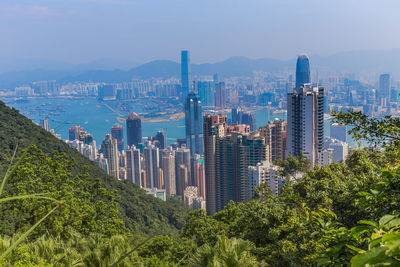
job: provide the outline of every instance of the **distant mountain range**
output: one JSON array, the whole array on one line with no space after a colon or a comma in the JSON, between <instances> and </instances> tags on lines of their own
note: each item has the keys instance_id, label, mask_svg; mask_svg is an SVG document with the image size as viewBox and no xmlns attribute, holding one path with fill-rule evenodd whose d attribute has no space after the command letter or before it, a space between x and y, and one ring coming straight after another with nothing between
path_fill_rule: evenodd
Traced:
<instances>
[{"instance_id":1,"label":"distant mountain range","mask_svg":"<svg viewBox=\"0 0 400 267\"><path fill-rule=\"evenodd\" d=\"M107 61L101 62L97 64L80 65L74 67L69 65L62 69L60 65L56 68L45 68L52 65L41 64L39 68L32 70L25 70L9 72L0 74L0 89L12 89L16 86L27 84L33 81L46 80L57 80L61 82L83 82L87 81L100 82L116 82L127 81L135 78L142 79L180 77L180 64L176 62L167 60L157 60L125 70L122 67L118 69L112 69L111 66L123 66L116 63L107 65ZM322 75L325 73L343 73L368 74L373 78L383 72L389 72L396 76L400 71L400 49L388 51L355 51L338 53L330 56L310 56L313 74L317 69ZM232 57L224 61L216 63L196 64L191 65L192 71L192 75L213 75L215 72L224 77L243 76L251 76L254 71L275 72L287 71L294 72L296 59L284 60L280 60L268 58L260 59L252 59L244 57ZM99 66L92 70L91 66Z\"/></svg>"}]
</instances>

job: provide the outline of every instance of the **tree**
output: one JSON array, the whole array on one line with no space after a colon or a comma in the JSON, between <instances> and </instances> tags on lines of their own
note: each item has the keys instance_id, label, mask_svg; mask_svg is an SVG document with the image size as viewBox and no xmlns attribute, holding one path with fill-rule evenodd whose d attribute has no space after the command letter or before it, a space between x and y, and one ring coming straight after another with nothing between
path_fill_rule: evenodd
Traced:
<instances>
[{"instance_id":1,"label":"tree","mask_svg":"<svg viewBox=\"0 0 400 267\"><path fill-rule=\"evenodd\" d=\"M298 180L300 175L306 172L310 167L310 161L307 157L302 154L301 155L297 157L292 155L290 155L284 160L279 160L274 163L282 168L280 170L278 173L279 176L286 177L287 182Z\"/></svg>"},{"instance_id":2,"label":"tree","mask_svg":"<svg viewBox=\"0 0 400 267\"><path fill-rule=\"evenodd\" d=\"M76 231L83 234L87 234L95 232L109 236L127 231L120 217L115 192L111 192L102 187L100 180L89 179L87 172L72 176L71 169L76 164L63 153L55 153L50 158L35 146L30 146L25 152L12 171L5 187L4 197L8 197L25 194L43 194L59 201L59 208L53 213L35 229L36 236L41 233L48 232L55 235L68 236L71 231ZM27 230L54 207L53 203L39 199L23 199L18 201L8 202L0 206L0 229L3 234L12 235L17 232Z\"/></svg>"},{"instance_id":3,"label":"tree","mask_svg":"<svg viewBox=\"0 0 400 267\"><path fill-rule=\"evenodd\" d=\"M381 118L372 118L366 115L361 112L356 112L352 111L348 112L339 111L341 112L332 111L331 114L334 118L333 122L342 123L354 127L348 132L357 140L363 139L376 146L381 145L398 146L400 143L400 118L396 117L388 116Z\"/></svg>"},{"instance_id":4,"label":"tree","mask_svg":"<svg viewBox=\"0 0 400 267\"><path fill-rule=\"evenodd\" d=\"M175 239L169 236L160 236L162 235L154 237L148 242L139 250L138 255L144 259L152 259L153 263L155 259L155 261L163 264L161 265L165 265L166 263L187 265L188 255L195 250L195 248L193 240L185 238L181 238L180 240Z\"/></svg>"},{"instance_id":5,"label":"tree","mask_svg":"<svg viewBox=\"0 0 400 267\"><path fill-rule=\"evenodd\" d=\"M217 240L218 235L225 235L227 230L226 224L206 215L205 211L201 209L197 210L191 211L182 230L181 236L188 238L193 238L197 245L200 246L204 244L209 244L214 245Z\"/></svg>"},{"instance_id":6,"label":"tree","mask_svg":"<svg viewBox=\"0 0 400 267\"><path fill-rule=\"evenodd\" d=\"M190 262L190 266L196 266L201 267L205 266L210 267L218 267L216 266L227 267L231 266L244 267L259 266L256 257L251 254L251 250L255 247L251 242L240 239L234 238L229 239L224 236L219 236L216 243L213 247L207 244L206 244L199 248L195 255L192 258Z\"/></svg>"}]
</instances>

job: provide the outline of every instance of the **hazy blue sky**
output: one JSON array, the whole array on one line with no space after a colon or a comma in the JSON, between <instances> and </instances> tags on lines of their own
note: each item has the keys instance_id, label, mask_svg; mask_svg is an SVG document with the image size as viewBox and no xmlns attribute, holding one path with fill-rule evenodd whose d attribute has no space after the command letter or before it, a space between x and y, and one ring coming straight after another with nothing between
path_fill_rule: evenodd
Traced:
<instances>
[{"instance_id":1,"label":"hazy blue sky","mask_svg":"<svg viewBox=\"0 0 400 267\"><path fill-rule=\"evenodd\" d=\"M302 52L324 55L342 51L373 49L383 50L400 48L399 17L400 0L0 0L0 58L40 58L60 60L75 63L85 62L101 58L125 59L137 62L144 62L156 59L178 59L180 49L190 49L193 62L197 63L218 61L237 55L255 58L269 57L278 58L292 58Z\"/></svg>"}]
</instances>

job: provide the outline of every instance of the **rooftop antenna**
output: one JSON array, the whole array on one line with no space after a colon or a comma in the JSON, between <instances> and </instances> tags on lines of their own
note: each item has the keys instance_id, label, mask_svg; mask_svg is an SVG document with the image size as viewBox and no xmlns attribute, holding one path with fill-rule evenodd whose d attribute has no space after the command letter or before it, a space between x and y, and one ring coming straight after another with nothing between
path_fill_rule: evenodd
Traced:
<instances>
[{"instance_id":1,"label":"rooftop antenna","mask_svg":"<svg viewBox=\"0 0 400 267\"><path fill-rule=\"evenodd\" d=\"M319 80L318 73L318 69L317 67L316 72L317 86L318 88L319 84Z\"/></svg>"}]
</instances>

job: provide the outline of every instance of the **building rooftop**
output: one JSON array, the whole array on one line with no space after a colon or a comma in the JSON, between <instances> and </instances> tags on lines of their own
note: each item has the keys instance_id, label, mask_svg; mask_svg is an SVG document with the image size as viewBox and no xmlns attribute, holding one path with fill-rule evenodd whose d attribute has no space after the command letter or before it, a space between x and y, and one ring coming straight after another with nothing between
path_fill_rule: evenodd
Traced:
<instances>
[{"instance_id":1,"label":"building rooftop","mask_svg":"<svg viewBox=\"0 0 400 267\"><path fill-rule=\"evenodd\" d=\"M130 114L129 113L128 119L132 120L135 119L140 119L140 118L137 113L133 112Z\"/></svg>"}]
</instances>

